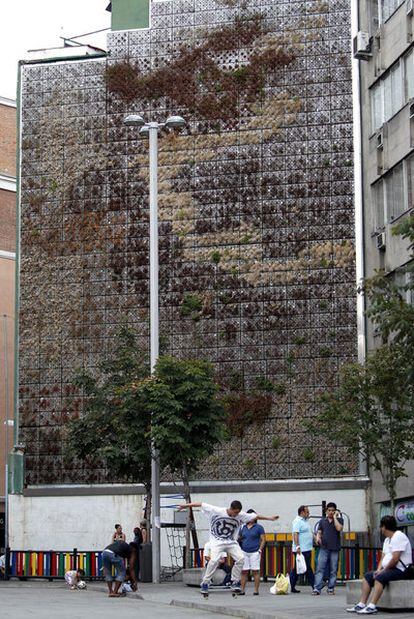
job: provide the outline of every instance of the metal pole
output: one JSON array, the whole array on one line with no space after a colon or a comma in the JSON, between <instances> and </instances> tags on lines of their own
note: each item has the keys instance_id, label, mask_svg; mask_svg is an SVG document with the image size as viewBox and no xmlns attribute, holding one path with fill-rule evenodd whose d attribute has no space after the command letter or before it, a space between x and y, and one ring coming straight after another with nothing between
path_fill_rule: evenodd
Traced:
<instances>
[{"instance_id":1,"label":"metal pole","mask_svg":"<svg viewBox=\"0 0 414 619\"><path fill-rule=\"evenodd\" d=\"M154 373L159 354L159 304L158 295L159 291L158 280L159 275L158 256L158 189L157 185L158 165L158 122L148 122L149 131L150 200L150 356L151 374ZM152 580L155 584L160 582L160 494L159 461L158 454L153 445L152 450L151 470L152 504Z\"/></svg>"},{"instance_id":2,"label":"metal pole","mask_svg":"<svg viewBox=\"0 0 414 619\"><path fill-rule=\"evenodd\" d=\"M5 498L4 496L5 512L5 548L8 548L9 543L8 526L9 525L8 520L8 405L9 395L8 372L8 362L7 339L7 324L6 319L7 317L4 313L3 318L3 327L4 361L5 392L5 419L4 423L5 429L5 478L4 490Z\"/></svg>"}]
</instances>

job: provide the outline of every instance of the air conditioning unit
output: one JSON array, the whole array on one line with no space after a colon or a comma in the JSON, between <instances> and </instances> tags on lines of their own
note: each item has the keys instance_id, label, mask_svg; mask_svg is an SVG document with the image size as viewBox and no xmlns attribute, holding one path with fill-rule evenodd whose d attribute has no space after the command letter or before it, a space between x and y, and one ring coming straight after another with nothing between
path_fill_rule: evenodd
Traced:
<instances>
[{"instance_id":1,"label":"air conditioning unit","mask_svg":"<svg viewBox=\"0 0 414 619\"><path fill-rule=\"evenodd\" d=\"M383 251L386 249L386 236L385 232L381 232L377 234L376 239L376 246L378 250Z\"/></svg>"},{"instance_id":2,"label":"air conditioning unit","mask_svg":"<svg viewBox=\"0 0 414 619\"><path fill-rule=\"evenodd\" d=\"M372 57L371 42L371 38L368 32L359 31L353 40L353 54L354 58L361 60L368 60Z\"/></svg>"},{"instance_id":3,"label":"air conditioning unit","mask_svg":"<svg viewBox=\"0 0 414 619\"><path fill-rule=\"evenodd\" d=\"M412 16L414 11L414 5L413 0L406 0L406 12L407 16Z\"/></svg>"}]
</instances>

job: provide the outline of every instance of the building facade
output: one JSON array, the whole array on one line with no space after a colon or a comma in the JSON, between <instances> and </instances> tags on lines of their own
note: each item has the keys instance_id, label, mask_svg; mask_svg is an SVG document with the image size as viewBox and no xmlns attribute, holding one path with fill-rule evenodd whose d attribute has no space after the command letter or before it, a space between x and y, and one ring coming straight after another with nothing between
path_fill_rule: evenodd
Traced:
<instances>
[{"instance_id":1,"label":"building facade","mask_svg":"<svg viewBox=\"0 0 414 619\"><path fill-rule=\"evenodd\" d=\"M0 322L0 377L0 526L0 548L4 548L5 502L5 458L12 445L13 430L4 424L6 419L13 420L14 364L14 349L15 265L16 213L16 102L7 98L0 97Z\"/></svg>"},{"instance_id":2,"label":"building facade","mask_svg":"<svg viewBox=\"0 0 414 619\"><path fill-rule=\"evenodd\" d=\"M161 121L171 114L181 114L188 122L184 132L164 134L159 143L160 268L160 342L162 351L181 357L209 359L216 367L217 379L227 399L231 440L217 448L193 480L193 494L223 503L236 493L246 502L280 511L283 530L287 530L298 503L320 504L324 498L335 499L350 516L353 530L366 529L365 477L346 451L307 430L318 409L318 395L336 384L339 367L357 355L353 186L353 147L350 9L347 0L299 2L241 2L237 0L115 1L107 56L93 52L73 58L75 50L21 64L21 233L19 319L19 441L25 445L24 493L12 495L13 511L20 521L11 534L20 548L38 539L42 512L50 526L62 521L62 514L76 514L85 493L95 497L105 516L87 532L90 548L105 542L102 526L110 529L122 510L132 523L130 496L134 492L96 460L86 465L64 456L64 423L82 412L83 398L72 383L78 367L96 368L114 349L119 326L125 318L136 330L140 347L148 352L148 147L123 120L130 112ZM56 542L66 546L74 532L70 525Z\"/></svg>"},{"instance_id":3,"label":"building facade","mask_svg":"<svg viewBox=\"0 0 414 619\"><path fill-rule=\"evenodd\" d=\"M359 2L359 39L354 41L354 51L360 59L362 138L364 245L365 275L370 278L377 269L382 269L399 285L409 282L410 253L406 242L392 233L392 227L413 212L414 160L414 89L413 3L408 0L364 0ZM414 473L414 461L407 462L407 477L400 480L397 488L399 503L397 510L400 523L406 525L410 522L403 514L413 512L414 489L412 481ZM388 497L378 476L373 474L373 497L377 518L387 507ZM367 320L367 341L369 351L381 344L381 339L371 323ZM407 291L407 301L413 303L412 291Z\"/></svg>"}]
</instances>

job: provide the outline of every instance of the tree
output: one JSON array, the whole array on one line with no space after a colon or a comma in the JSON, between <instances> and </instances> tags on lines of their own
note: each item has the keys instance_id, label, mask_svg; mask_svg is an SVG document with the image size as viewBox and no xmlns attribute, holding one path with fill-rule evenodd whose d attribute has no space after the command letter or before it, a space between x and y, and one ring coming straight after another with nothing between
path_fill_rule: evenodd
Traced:
<instances>
[{"instance_id":1,"label":"tree","mask_svg":"<svg viewBox=\"0 0 414 619\"><path fill-rule=\"evenodd\" d=\"M119 333L117 348L113 356L100 365L97 378L86 372L81 372L75 382L82 388L86 399L83 416L69 422L67 430L67 452L82 459L101 458L115 479L144 484L149 497L151 488L151 448L152 442L159 453L161 471L166 468L183 481L185 498L190 501L189 477L225 436L225 412L218 396L218 387L214 381L214 368L209 362L198 360L180 360L170 356L160 356L154 374L150 377L148 368L142 363L142 353L136 348L134 331L124 325ZM196 535L193 527L195 544Z\"/></svg>"},{"instance_id":2,"label":"tree","mask_svg":"<svg viewBox=\"0 0 414 619\"><path fill-rule=\"evenodd\" d=\"M382 270L363 284L369 308L367 313L382 337L383 344L368 355L365 365L349 364L342 368L339 388L333 392L324 394L321 399L322 409L312 427L313 431L320 432L348 448L352 454L359 454L376 470L381 474L385 486L389 494L392 508L395 504L397 480L406 475L404 467L405 461L412 457L414 441L414 305L407 301L407 293L414 291L414 282L412 277L401 285L394 281ZM398 234L408 241L412 259L414 259L414 217L412 216L394 228L393 233Z\"/></svg>"},{"instance_id":3,"label":"tree","mask_svg":"<svg viewBox=\"0 0 414 619\"><path fill-rule=\"evenodd\" d=\"M162 356L158 361L154 377L148 380L142 386L148 405L152 412L151 436L163 462L167 465L172 474L178 475L183 482L185 500L191 501L189 481L191 474L195 472L203 461L225 437L225 411L218 397L218 388L214 380L214 368L210 363L200 360L182 360L169 356ZM189 530L192 529L194 546L199 547L195 530L193 513L191 509L187 523L186 547L189 548ZM189 566L189 553L187 552L185 565Z\"/></svg>"},{"instance_id":4,"label":"tree","mask_svg":"<svg viewBox=\"0 0 414 619\"><path fill-rule=\"evenodd\" d=\"M351 454L362 456L372 467L380 473L393 507L395 503L397 480L406 475L403 463L412 456L412 448L414 441L414 418L413 414L414 396L413 384L408 384L406 368L408 361L406 352L403 346L395 344L384 345L370 355L363 367L359 363L345 365L341 371L340 386L336 391L324 394L321 399L322 409L313 426L313 430L348 448Z\"/></svg>"}]
</instances>

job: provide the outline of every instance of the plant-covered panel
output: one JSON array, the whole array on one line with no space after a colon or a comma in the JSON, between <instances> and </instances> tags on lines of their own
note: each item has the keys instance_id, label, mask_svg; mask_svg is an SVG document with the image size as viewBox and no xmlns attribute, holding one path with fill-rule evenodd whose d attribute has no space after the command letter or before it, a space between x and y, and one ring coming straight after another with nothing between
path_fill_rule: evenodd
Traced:
<instances>
[{"instance_id":1,"label":"plant-covered panel","mask_svg":"<svg viewBox=\"0 0 414 619\"><path fill-rule=\"evenodd\" d=\"M136 331L141 349L149 352L148 219L148 144L138 138L138 130L123 125L124 115L135 112L161 122L172 113L184 115L188 124L182 132L161 133L159 144L160 304L160 350L182 358L206 358L214 363L227 412L229 440L221 444L199 473L200 478L253 479L356 474L358 464L342 449L307 433L304 421L317 414L319 394L336 383L339 366L355 357L356 327L353 202L352 107L350 63L350 9L347 0L284 2L277 0L176 0L152 2L151 29L110 33L108 59L26 66L23 73L22 195L21 200L22 248L20 314L20 410L23 442L27 445L27 483L116 481L98 460L83 466L63 459L63 430L68 419L81 414L84 398L72 382L77 367L95 368L113 349L120 323L126 319Z\"/></svg>"}]
</instances>

